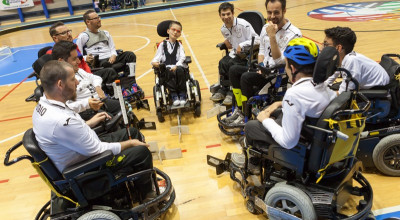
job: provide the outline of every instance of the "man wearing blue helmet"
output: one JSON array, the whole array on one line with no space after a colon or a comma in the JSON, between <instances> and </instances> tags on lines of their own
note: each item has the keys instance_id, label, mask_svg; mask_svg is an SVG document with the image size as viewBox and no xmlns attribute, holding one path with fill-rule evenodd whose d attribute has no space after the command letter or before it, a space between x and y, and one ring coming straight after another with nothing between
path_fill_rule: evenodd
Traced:
<instances>
[{"instance_id":1,"label":"man wearing blue helmet","mask_svg":"<svg viewBox=\"0 0 400 220\"><path fill-rule=\"evenodd\" d=\"M257 119L248 122L245 126L245 130L246 144L253 146L258 142L271 144L276 143L285 148L290 149L296 146L299 140L303 122L306 117L319 118L326 107L336 96L336 92L330 89L323 83L317 84L313 82L313 73L315 62L319 52L317 45L313 41L303 38L297 38L290 41L284 53L286 64L285 70L289 78L293 85L286 93L281 102L275 102L266 109L258 114ZM243 166L244 161L243 159L244 155L234 153L232 156L232 162L239 166ZM274 120L270 114L282 106L282 114Z\"/></svg>"}]
</instances>

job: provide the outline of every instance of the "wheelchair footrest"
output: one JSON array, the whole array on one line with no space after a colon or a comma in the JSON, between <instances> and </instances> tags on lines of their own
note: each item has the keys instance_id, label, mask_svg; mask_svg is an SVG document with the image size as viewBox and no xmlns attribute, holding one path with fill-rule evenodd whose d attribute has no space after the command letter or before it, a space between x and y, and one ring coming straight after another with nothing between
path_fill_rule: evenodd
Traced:
<instances>
[{"instance_id":1,"label":"wheelchair footrest","mask_svg":"<svg viewBox=\"0 0 400 220\"><path fill-rule=\"evenodd\" d=\"M216 168L216 174L219 175L224 172L227 171L229 171L230 155L232 154L228 153L225 160L222 160L218 158L208 155L207 156L207 164Z\"/></svg>"}]
</instances>

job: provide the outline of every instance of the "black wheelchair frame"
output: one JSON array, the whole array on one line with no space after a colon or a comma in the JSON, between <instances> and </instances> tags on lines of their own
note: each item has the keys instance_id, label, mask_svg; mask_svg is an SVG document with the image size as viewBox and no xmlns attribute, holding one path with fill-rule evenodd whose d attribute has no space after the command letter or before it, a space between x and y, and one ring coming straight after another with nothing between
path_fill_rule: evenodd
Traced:
<instances>
[{"instance_id":1,"label":"black wheelchair frame","mask_svg":"<svg viewBox=\"0 0 400 220\"><path fill-rule=\"evenodd\" d=\"M35 220L50 219L77 219L84 214L94 210L100 210L113 213L122 219L155 219L159 217L171 207L175 199L175 192L173 188L172 183L168 175L156 168L145 170L125 176L116 177L109 169L97 169L113 158L112 151L106 151L101 154L97 155L66 168L62 173L57 170L52 162L43 151L39 147L32 129L30 129L25 132L23 139L7 151L4 161L6 167L25 159L30 161L41 177L53 192L50 201L45 204L38 213ZM129 182L145 174L151 174L153 187L155 188L157 196L149 201L144 202L142 197L138 200L134 200L134 188ZM11 153L20 147L22 144L30 155L23 155L11 160L10 159ZM103 190L95 193L91 192L89 188L95 186L92 184L101 185ZM158 180L162 180L166 182L166 187L164 191L160 192ZM135 201L139 202L139 205L133 206ZM100 204L103 202L107 204ZM109 204L113 202L116 204Z\"/></svg>"}]
</instances>

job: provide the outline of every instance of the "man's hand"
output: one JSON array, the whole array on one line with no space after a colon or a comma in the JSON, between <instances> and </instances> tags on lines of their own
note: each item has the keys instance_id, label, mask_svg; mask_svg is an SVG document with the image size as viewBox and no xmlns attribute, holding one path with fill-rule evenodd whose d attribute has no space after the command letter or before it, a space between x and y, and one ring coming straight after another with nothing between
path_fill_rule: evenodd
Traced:
<instances>
[{"instance_id":1,"label":"man's hand","mask_svg":"<svg viewBox=\"0 0 400 220\"><path fill-rule=\"evenodd\" d=\"M177 68L177 67L178 66L174 66L169 69L173 72L175 72Z\"/></svg>"},{"instance_id":2,"label":"man's hand","mask_svg":"<svg viewBox=\"0 0 400 220\"><path fill-rule=\"evenodd\" d=\"M241 48L242 49L239 45L236 49L236 54L238 54L238 56L241 52Z\"/></svg>"},{"instance_id":3,"label":"man's hand","mask_svg":"<svg viewBox=\"0 0 400 220\"><path fill-rule=\"evenodd\" d=\"M94 60L94 56L92 54L88 54L86 57L86 62L92 65Z\"/></svg>"},{"instance_id":4,"label":"man's hand","mask_svg":"<svg viewBox=\"0 0 400 220\"><path fill-rule=\"evenodd\" d=\"M269 38L275 37L276 33L278 30L278 25L273 23L271 22L273 21L269 21L268 24L270 24L266 27L266 31Z\"/></svg>"},{"instance_id":5,"label":"man's hand","mask_svg":"<svg viewBox=\"0 0 400 220\"><path fill-rule=\"evenodd\" d=\"M261 123L266 119L270 117L270 113L272 113L267 110L269 109L266 109L262 111L257 115L257 118Z\"/></svg>"},{"instance_id":6,"label":"man's hand","mask_svg":"<svg viewBox=\"0 0 400 220\"><path fill-rule=\"evenodd\" d=\"M138 146L142 146L140 145L144 146L149 147L150 145L146 143L142 142L137 139L134 139L130 140L133 147Z\"/></svg>"},{"instance_id":7,"label":"man's hand","mask_svg":"<svg viewBox=\"0 0 400 220\"><path fill-rule=\"evenodd\" d=\"M89 98L89 104L90 108L94 110L94 111L98 111L104 103L99 100L95 98Z\"/></svg>"},{"instance_id":8,"label":"man's hand","mask_svg":"<svg viewBox=\"0 0 400 220\"><path fill-rule=\"evenodd\" d=\"M101 122L106 120L107 119L111 119L111 115L110 117L106 112L100 112L102 113L98 113L92 117L92 118L87 121L86 122L87 125L92 128L99 124Z\"/></svg>"},{"instance_id":9,"label":"man's hand","mask_svg":"<svg viewBox=\"0 0 400 220\"><path fill-rule=\"evenodd\" d=\"M114 63L116 59L116 55L113 54L113 56L112 54L108 61L111 65L112 64Z\"/></svg>"}]
</instances>

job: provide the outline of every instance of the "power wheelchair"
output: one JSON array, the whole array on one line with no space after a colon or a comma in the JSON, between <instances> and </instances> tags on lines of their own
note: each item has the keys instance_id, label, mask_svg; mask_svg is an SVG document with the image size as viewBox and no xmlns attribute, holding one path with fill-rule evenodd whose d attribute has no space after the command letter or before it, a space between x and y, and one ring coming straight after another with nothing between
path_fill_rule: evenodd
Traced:
<instances>
[{"instance_id":1,"label":"power wheelchair","mask_svg":"<svg viewBox=\"0 0 400 220\"><path fill-rule=\"evenodd\" d=\"M256 11L242 11L237 17L245 20L250 23L257 34L260 35L263 27L266 23L266 19L264 17L260 12ZM257 58L259 49L259 45L255 45L255 46L243 48L240 55L236 55L243 59L257 60ZM230 85L230 81L223 76L221 75L218 83L214 84L210 86L210 92L213 94L217 92L221 87L229 87ZM225 56L229 56L229 50L225 44L224 42L223 42L216 45L217 48L222 51L225 51Z\"/></svg>"},{"instance_id":2,"label":"power wheelchair","mask_svg":"<svg viewBox=\"0 0 400 220\"><path fill-rule=\"evenodd\" d=\"M108 161L112 159L114 155L111 151L106 151L101 154L97 155L66 168L61 174L53 163L39 147L32 129L28 129L25 133L22 140L7 151L4 161L4 166L9 166L22 160L29 160L42 179L51 190L51 199L41 209L36 216L34 220L55 219L69 219L73 220L77 219L81 220L96 219L118 220L125 219L156 219L166 212L173 203L175 199L175 193L170 179L168 175L156 168L145 170L125 176L116 176L107 168L101 168ZM149 201L144 201L135 190L132 181L145 174L151 174L153 188L155 189L157 196ZM10 160L11 153L20 147L22 144L29 154ZM158 182L160 181L165 182L166 186L164 190L160 190Z\"/></svg>"},{"instance_id":3,"label":"power wheelchair","mask_svg":"<svg viewBox=\"0 0 400 220\"><path fill-rule=\"evenodd\" d=\"M371 107L368 112L365 129L363 133L361 133L360 146L357 153L357 157L361 160L366 168L375 169L375 168L385 175L394 176L400 176L400 157L398 156L400 140L400 89L399 82L400 66L393 58L400 58L400 55L396 54L384 54L381 59L380 65L386 70L390 78L390 83L385 86L374 87L368 90L360 90L371 102Z\"/></svg>"},{"instance_id":4,"label":"power wheelchair","mask_svg":"<svg viewBox=\"0 0 400 220\"><path fill-rule=\"evenodd\" d=\"M333 100L324 111L319 119L306 120L303 126L301 138L297 146L291 149L282 148L276 143L266 148L264 143L258 143L253 146L244 146L243 151L245 158L245 165L242 169L231 162L231 153L227 154L224 161L209 155L207 157L207 163L216 168L217 175L229 171L231 179L240 185L243 196L247 199L246 204L248 210L254 214L266 213L270 219L374 219L371 212L373 193L371 186L361 173L362 164L355 156L358 146L360 135L365 125L365 119L363 115L368 109L371 103L358 90L344 92ZM338 53L334 47L327 47L319 54L314 71L314 82L323 83L335 70L339 69L348 73L345 69L337 68L338 62ZM258 160L260 166L259 185L251 184L248 180L250 173L248 169L249 158L247 154L253 157L249 160ZM356 213L343 213L342 207L350 197L359 199ZM353 81L358 87L358 83L349 76L348 81ZM363 109L357 107L363 103ZM357 185L353 185L353 181L357 182Z\"/></svg>"},{"instance_id":5,"label":"power wheelchair","mask_svg":"<svg viewBox=\"0 0 400 220\"><path fill-rule=\"evenodd\" d=\"M187 77L186 83L187 101L184 105L172 106L172 100L171 95L168 89L165 85L165 81L167 78L165 65L161 64L159 68L154 68L155 78L155 85L153 88L153 94L155 105L157 117L159 122L165 122L164 114L170 113L174 111L178 111L178 126L180 126L180 115L182 110L194 110L194 116L199 117L201 114L201 95L199 82L195 80L193 74L190 72L188 64L192 63L191 62L191 57L187 55L184 64L186 65L185 69L185 73ZM158 24L157 28L157 32L159 36L164 37L169 37L167 31L169 27L171 20L167 20Z\"/></svg>"}]
</instances>

